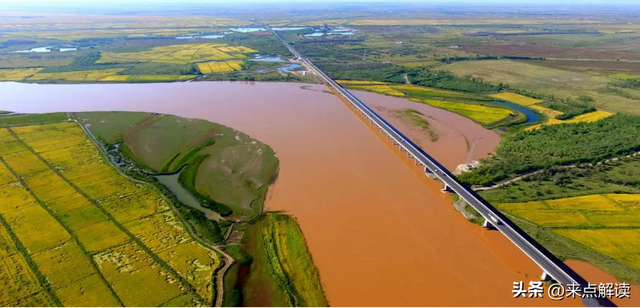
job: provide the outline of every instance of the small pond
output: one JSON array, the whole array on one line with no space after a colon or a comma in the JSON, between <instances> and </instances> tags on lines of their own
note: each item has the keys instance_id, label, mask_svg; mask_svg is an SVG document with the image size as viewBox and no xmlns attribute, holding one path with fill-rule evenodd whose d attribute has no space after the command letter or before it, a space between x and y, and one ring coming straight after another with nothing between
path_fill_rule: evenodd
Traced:
<instances>
[{"instance_id":1,"label":"small pond","mask_svg":"<svg viewBox=\"0 0 640 308\"><path fill-rule=\"evenodd\" d=\"M28 50L24 50L14 51L14 53L32 53L30 52L39 53L44 53L57 51L61 52L70 51L75 51L79 49L76 47L63 47L57 48L49 46L45 46L47 47L40 47L32 48Z\"/></svg>"},{"instance_id":2,"label":"small pond","mask_svg":"<svg viewBox=\"0 0 640 308\"><path fill-rule=\"evenodd\" d=\"M260 62L285 62L279 57L260 57L251 59L249 60Z\"/></svg>"},{"instance_id":3,"label":"small pond","mask_svg":"<svg viewBox=\"0 0 640 308\"><path fill-rule=\"evenodd\" d=\"M266 29L264 28L230 28L231 31L240 32L244 33L257 32L266 31Z\"/></svg>"},{"instance_id":4,"label":"small pond","mask_svg":"<svg viewBox=\"0 0 640 308\"><path fill-rule=\"evenodd\" d=\"M303 66L299 64L290 64L290 65L282 67L279 67L278 70L280 70L286 73L290 72L290 70L294 70L295 69L300 68Z\"/></svg>"}]
</instances>

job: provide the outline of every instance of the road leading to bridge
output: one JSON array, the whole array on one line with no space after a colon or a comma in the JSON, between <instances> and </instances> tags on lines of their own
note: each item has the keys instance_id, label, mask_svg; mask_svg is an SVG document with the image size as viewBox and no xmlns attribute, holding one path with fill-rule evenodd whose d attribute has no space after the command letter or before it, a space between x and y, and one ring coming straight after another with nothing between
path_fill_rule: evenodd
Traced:
<instances>
[{"instance_id":1,"label":"road leading to bridge","mask_svg":"<svg viewBox=\"0 0 640 308\"><path fill-rule=\"evenodd\" d=\"M548 275L556 281L563 284L574 284L587 285L586 281L561 262L496 209L467 187L459 183L453 175L433 158L351 93L340 85L318 68L308 59L304 57L287 42L267 26L267 29L271 30L296 57L302 63L316 74L343 99L352 105L373 124L387 135L392 141L424 167L425 173L432 175L443 182L445 186L444 190L454 192L484 217L486 223L499 231L538 265L543 271L542 279ZM584 303L590 306L597 305L614 305L609 301Z\"/></svg>"}]
</instances>

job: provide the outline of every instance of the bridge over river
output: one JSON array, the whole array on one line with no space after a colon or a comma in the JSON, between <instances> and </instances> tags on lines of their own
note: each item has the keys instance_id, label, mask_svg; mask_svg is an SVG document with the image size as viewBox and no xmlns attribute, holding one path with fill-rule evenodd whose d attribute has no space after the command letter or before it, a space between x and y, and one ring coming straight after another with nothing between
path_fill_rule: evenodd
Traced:
<instances>
[{"instance_id":1,"label":"bridge over river","mask_svg":"<svg viewBox=\"0 0 640 308\"><path fill-rule=\"evenodd\" d=\"M484 227L498 230L522 251L542 269L541 280L553 280L565 285L580 285L581 289L588 285L586 281L533 239L498 210L478 195L471 189L463 185L443 166L364 103L346 89L341 86L301 54L274 31L270 27L266 26L296 57L297 61L304 65L310 72L315 73L341 100L351 105L377 128L381 131L396 145L410 157L414 158L416 162L424 167L424 172L431 178L438 179L444 183L443 191L455 193L477 211L484 219ZM588 306L614 306L611 301L604 299L583 299L584 304Z\"/></svg>"}]
</instances>

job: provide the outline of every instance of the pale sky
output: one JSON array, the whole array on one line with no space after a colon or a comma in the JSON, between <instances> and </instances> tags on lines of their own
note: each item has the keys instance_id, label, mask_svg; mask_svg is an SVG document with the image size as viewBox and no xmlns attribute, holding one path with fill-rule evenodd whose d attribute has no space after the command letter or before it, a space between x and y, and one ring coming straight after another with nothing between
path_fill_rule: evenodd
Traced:
<instances>
[{"instance_id":1,"label":"pale sky","mask_svg":"<svg viewBox=\"0 0 640 308\"><path fill-rule=\"evenodd\" d=\"M322 0L321 3L364 3L371 2L394 3L416 3L435 4L472 3L476 4L491 3L501 3L514 5L521 4L553 4L557 5L584 4L640 4L638 0L564 0L560 1L556 0ZM177 4L181 3L204 4L221 4L244 3L285 3L289 2L304 3L319 3L314 0L180 0L134 0L130 1L118 0L98 0L99 4L110 3L147 4ZM0 4L45 4L49 5L62 4L96 4L96 0L0 0Z\"/></svg>"}]
</instances>

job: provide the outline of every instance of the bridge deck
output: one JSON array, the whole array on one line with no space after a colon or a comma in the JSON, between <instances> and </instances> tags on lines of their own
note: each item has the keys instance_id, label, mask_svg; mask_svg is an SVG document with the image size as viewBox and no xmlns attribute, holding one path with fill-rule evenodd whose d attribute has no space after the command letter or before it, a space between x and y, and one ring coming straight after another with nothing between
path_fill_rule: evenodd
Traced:
<instances>
[{"instance_id":1,"label":"bridge deck","mask_svg":"<svg viewBox=\"0 0 640 308\"><path fill-rule=\"evenodd\" d=\"M275 31L272 31L296 57L314 71L324 82L353 106L393 140L397 144L430 171L450 189L471 206L521 250L556 281L565 284L577 283L584 284L584 280L565 266L561 267L550 253L542 248L524 232L518 228L496 209L477 195L470 189L459 183L444 167L365 104L318 68L278 35Z\"/></svg>"}]
</instances>

